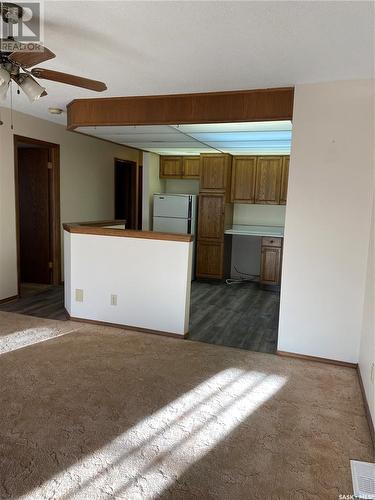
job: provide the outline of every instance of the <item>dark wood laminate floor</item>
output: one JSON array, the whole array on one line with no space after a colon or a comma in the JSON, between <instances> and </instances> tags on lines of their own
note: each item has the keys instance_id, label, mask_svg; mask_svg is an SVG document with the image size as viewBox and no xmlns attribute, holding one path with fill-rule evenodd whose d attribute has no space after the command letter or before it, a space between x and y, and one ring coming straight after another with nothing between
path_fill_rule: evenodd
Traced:
<instances>
[{"instance_id":1,"label":"dark wood laminate floor","mask_svg":"<svg viewBox=\"0 0 375 500\"><path fill-rule=\"evenodd\" d=\"M279 293L263 290L255 283L250 283L238 285L228 285L224 283L215 283L193 282L192 285L189 339L210 343L275 354L277 346L278 323L279 313Z\"/></svg>"},{"instance_id":2,"label":"dark wood laminate floor","mask_svg":"<svg viewBox=\"0 0 375 500\"><path fill-rule=\"evenodd\" d=\"M47 286L41 287L28 285L24 287L21 286L21 297L13 301L0 305L0 311L13 312L44 318L63 320L67 320L67 315L64 308L64 290L63 286Z\"/></svg>"},{"instance_id":3,"label":"dark wood laminate floor","mask_svg":"<svg viewBox=\"0 0 375 500\"><path fill-rule=\"evenodd\" d=\"M205 283L196 281L192 283L189 339L210 343L269 353L276 352L279 311L279 293L261 290L256 283L252 283L237 285L227 285L223 283ZM0 305L0 311L12 312L50 319L66 320L67 316L64 307L64 291L63 286L51 286L43 288L28 286L21 290L22 295L19 299Z\"/></svg>"}]
</instances>

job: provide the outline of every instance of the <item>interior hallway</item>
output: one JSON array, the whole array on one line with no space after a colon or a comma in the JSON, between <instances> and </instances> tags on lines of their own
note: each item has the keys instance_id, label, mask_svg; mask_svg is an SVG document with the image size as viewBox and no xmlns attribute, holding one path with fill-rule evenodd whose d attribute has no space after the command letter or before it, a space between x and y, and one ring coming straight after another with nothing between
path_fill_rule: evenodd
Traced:
<instances>
[{"instance_id":1,"label":"interior hallway","mask_svg":"<svg viewBox=\"0 0 375 500\"><path fill-rule=\"evenodd\" d=\"M67 320L67 314L64 307L64 287L62 286L31 284L22 284L20 292L20 297L17 299L0 305L0 311L9 312L14 312L42 318L50 319Z\"/></svg>"},{"instance_id":2,"label":"interior hallway","mask_svg":"<svg viewBox=\"0 0 375 500\"><path fill-rule=\"evenodd\" d=\"M337 499L339 495L351 493L350 458L368 461L373 460L373 450L356 372L350 368L282 358L265 354L97 326L43 319L1 312L0 325L2 400L0 407L0 463L2 474L0 497L99 499L110 498L153 499L180 499L207 498L224 500L235 499Z\"/></svg>"}]
</instances>

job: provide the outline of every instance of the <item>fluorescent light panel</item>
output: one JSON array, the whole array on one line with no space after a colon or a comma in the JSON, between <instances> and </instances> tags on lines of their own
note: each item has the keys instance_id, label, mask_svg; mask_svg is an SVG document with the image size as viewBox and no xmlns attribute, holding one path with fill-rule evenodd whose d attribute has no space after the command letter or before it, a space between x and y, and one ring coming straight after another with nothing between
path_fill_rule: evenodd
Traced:
<instances>
[{"instance_id":1,"label":"fluorescent light panel","mask_svg":"<svg viewBox=\"0 0 375 500\"><path fill-rule=\"evenodd\" d=\"M216 152L220 151L235 154L290 154L292 127L291 121L270 121L268 122L259 122L177 125L134 126L82 127L76 130L84 133L122 144L161 154L176 155L191 155L206 152Z\"/></svg>"},{"instance_id":2,"label":"fluorescent light panel","mask_svg":"<svg viewBox=\"0 0 375 500\"><path fill-rule=\"evenodd\" d=\"M281 131L259 132L252 131L250 132L233 132L201 133L191 133L190 136L200 141L205 142L216 141L214 142L224 141L228 142L239 141L261 141L284 140L291 141L291 131Z\"/></svg>"},{"instance_id":3,"label":"fluorescent light panel","mask_svg":"<svg viewBox=\"0 0 375 500\"><path fill-rule=\"evenodd\" d=\"M168 148L151 148L147 149L147 151L161 155L166 155L175 156L173 155L182 156L189 156L198 155L202 153L217 153L218 151L214 149L209 148L205 149L201 147L199 148L180 149Z\"/></svg>"},{"instance_id":4,"label":"fluorescent light panel","mask_svg":"<svg viewBox=\"0 0 375 500\"><path fill-rule=\"evenodd\" d=\"M194 124L182 125L173 125L173 127L185 133L216 132L261 131L274 131L272 130L285 131L292 130L292 123L289 119L284 121L249 122L229 123Z\"/></svg>"}]
</instances>

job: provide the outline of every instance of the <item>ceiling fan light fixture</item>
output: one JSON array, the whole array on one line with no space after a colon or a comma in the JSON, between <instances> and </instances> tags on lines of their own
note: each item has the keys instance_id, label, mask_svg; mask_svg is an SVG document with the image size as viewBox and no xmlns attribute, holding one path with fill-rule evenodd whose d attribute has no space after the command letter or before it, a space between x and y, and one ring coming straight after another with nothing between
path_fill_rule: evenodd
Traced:
<instances>
[{"instance_id":1,"label":"ceiling fan light fixture","mask_svg":"<svg viewBox=\"0 0 375 500\"><path fill-rule=\"evenodd\" d=\"M61 115L63 113L63 109L56 107L49 107L48 110L49 113L55 115Z\"/></svg>"},{"instance_id":2,"label":"ceiling fan light fixture","mask_svg":"<svg viewBox=\"0 0 375 500\"><path fill-rule=\"evenodd\" d=\"M6 98L9 86L9 82L7 83L6 84L5 82L0 85L0 101L2 101Z\"/></svg>"},{"instance_id":3,"label":"ceiling fan light fixture","mask_svg":"<svg viewBox=\"0 0 375 500\"><path fill-rule=\"evenodd\" d=\"M4 84L8 85L10 80L10 75L8 71L2 67L0 67L0 86L4 85Z\"/></svg>"},{"instance_id":4,"label":"ceiling fan light fixture","mask_svg":"<svg viewBox=\"0 0 375 500\"><path fill-rule=\"evenodd\" d=\"M21 73L16 81L19 86L27 96L29 98L30 102L34 102L44 95L46 95L46 89L39 84L33 77L27 74Z\"/></svg>"},{"instance_id":5,"label":"ceiling fan light fixture","mask_svg":"<svg viewBox=\"0 0 375 500\"><path fill-rule=\"evenodd\" d=\"M8 71L1 67L0 68L0 100L4 100L6 96L8 90L10 79L10 75Z\"/></svg>"}]
</instances>

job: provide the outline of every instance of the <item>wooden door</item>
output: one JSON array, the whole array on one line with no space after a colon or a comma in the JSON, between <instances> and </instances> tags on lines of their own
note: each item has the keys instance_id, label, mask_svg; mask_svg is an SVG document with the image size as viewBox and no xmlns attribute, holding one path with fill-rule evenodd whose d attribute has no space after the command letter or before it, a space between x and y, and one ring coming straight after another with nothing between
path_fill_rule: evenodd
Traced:
<instances>
[{"instance_id":1,"label":"wooden door","mask_svg":"<svg viewBox=\"0 0 375 500\"><path fill-rule=\"evenodd\" d=\"M260 282L263 284L276 285L280 285L281 261L281 247L275 247L263 246L261 252L261 271Z\"/></svg>"},{"instance_id":2,"label":"wooden door","mask_svg":"<svg viewBox=\"0 0 375 500\"><path fill-rule=\"evenodd\" d=\"M230 156L223 154L202 154L200 157L200 191L209 190L214 190L225 191L229 188L230 178Z\"/></svg>"},{"instance_id":3,"label":"wooden door","mask_svg":"<svg viewBox=\"0 0 375 500\"><path fill-rule=\"evenodd\" d=\"M201 193L199 196L199 205L198 228L198 238L201 239L222 241L224 237L224 227L225 205L225 198L224 194L208 193Z\"/></svg>"},{"instance_id":4,"label":"wooden door","mask_svg":"<svg viewBox=\"0 0 375 500\"><path fill-rule=\"evenodd\" d=\"M115 185L114 187L115 191L115 219L126 219L126 228L131 229L137 229L139 206L142 202L142 200L139 204L138 191L139 180L138 177L139 174L136 162L119 159L115 159L115 173L114 171Z\"/></svg>"},{"instance_id":5,"label":"wooden door","mask_svg":"<svg viewBox=\"0 0 375 500\"><path fill-rule=\"evenodd\" d=\"M50 284L52 277L51 246L50 215L51 206L50 193L49 152L48 148L32 148L19 148L17 153L18 163L17 175L18 179L18 209L19 231L20 273L20 282L35 283Z\"/></svg>"},{"instance_id":6,"label":"wooden door","mask_svg":"<svg viewBox=\"0 0 375 500\"><path fill-rule=\"evenodd\" d=\"M183 178L188 179L200 179L200 158L199 156L193 157L189 156L185 156L184 158L183 156Z\"/></svg>"},{"instance_id":7,"label":"wooden door","mask_svg":"<svg viewBox=\"0 0 375 500\"><path fill-rule=\"evenodd\" d=\"M279 204L280 198L280 190L282 166L282 156L260 156L257 161L256 176L255 203L260 204L273 204L275 205Z\"/></svg>"},{"instance_id":8,"label":"wooden door","mask_svg":"<svg viewBox=\"0 0 375 500\"><path fill-rule=\"evenodd\" d=\"M283 158L282 173L281 178L280 199L280 204L285 205L287 201L288 180L289 174L289 163L290 157L288 156L284 156Z\"/></svg>"},{"instance_id":9,"label":"wooden door","mask_svg":"<svg viewBox=\"0 0 375 500\"><path fill-rule=\"evenodd\" d=\"M142 222L143 200L143 166L139 164L138 169L138 191L137 208L138 212L137 223L136 225L138 230L142 230Z\"/></svg>"},{"instance_id":10,"label":"wooden door","mask_svg":"<svg viewBox=\"0 0 375 500\"><path fill-rule=\"evenodd\" d=\"M232 180L231 201L241 203L254 203L255 191L256 168L257 160L257 156L240 156L235 158L234 156L232 170Z\"/></svg>"},{"instance_id":11,"label":"wooden door","mask_svg":"<svg viewBox=\"0 0 375 500\"><path fill-rule=\"evenodd\" d=\"M160 178L181 178L183 174L183 166L182 157L178 156L162 156L160 159Z\"/></svg>"}]
</instances>

